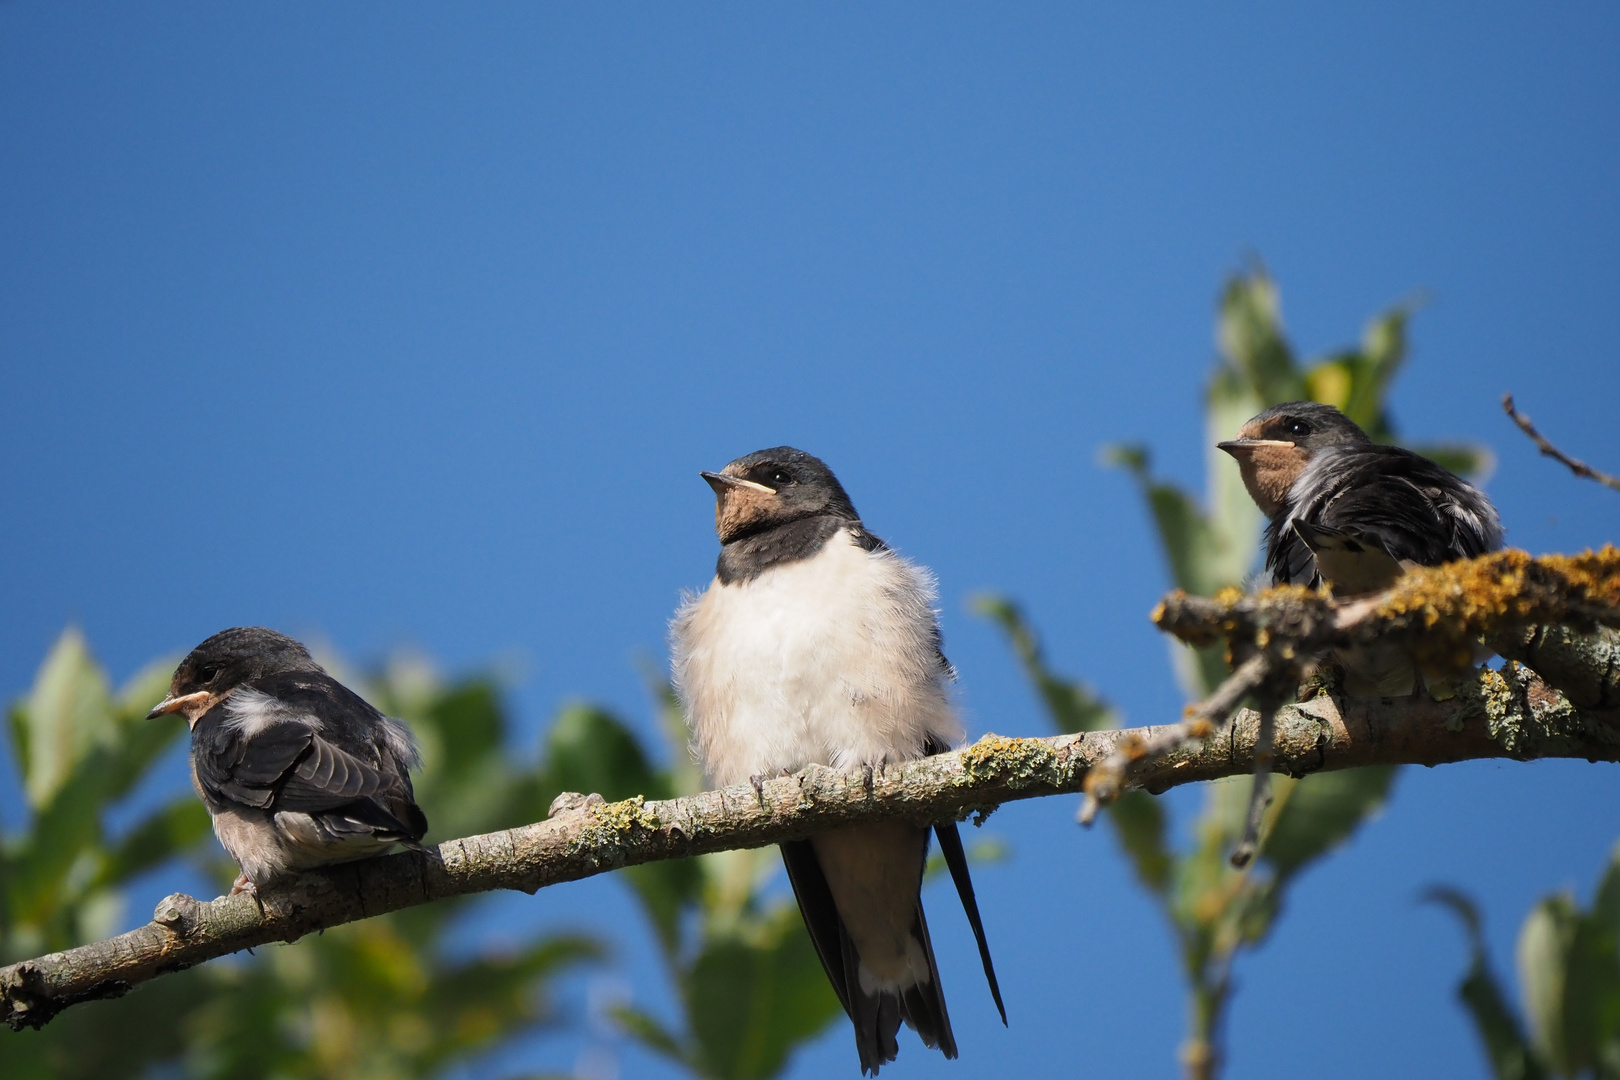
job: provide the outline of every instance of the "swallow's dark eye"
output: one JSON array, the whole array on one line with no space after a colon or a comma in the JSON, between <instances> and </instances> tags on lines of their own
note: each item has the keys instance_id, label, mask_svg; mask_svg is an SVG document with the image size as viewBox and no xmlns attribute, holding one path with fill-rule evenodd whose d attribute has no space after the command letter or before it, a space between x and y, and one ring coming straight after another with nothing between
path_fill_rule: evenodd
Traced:
<instances>
[{"instance_id":1,"label":"swallow's dark eye","mask_svg":"<svg viewBox=\"0 0 1620 1080\"><path fill-rule=\"evenodd\" d=\"M1308 436L1312 431L1311 425L1302 420L1288 420L1287 427L1289 434L1298 437Z\"/></svg>"},{"instance_id":2,"label":"swallow's dark eye","mask_svg":"<svg viewBox=\"0 0 1620 1080\"><path fill-rule=\"evenodd\" d=\"M771 483L781 486L785 486L792 483L792 477L784 471L780 470L776 470L771 473L770 477Z\"/></svg>"},{"instance_id":3,"label":"swallow's dark eye","mask_svg":"<svg viewBox=\"0 0 1620 1080\"><path fill-rule=\"evenodd\" d=\"M200 668L195 674L195 681L200 684L205 684L211 681L218 673L218 667L211 665Z\"/></svg>"}]
</instances>

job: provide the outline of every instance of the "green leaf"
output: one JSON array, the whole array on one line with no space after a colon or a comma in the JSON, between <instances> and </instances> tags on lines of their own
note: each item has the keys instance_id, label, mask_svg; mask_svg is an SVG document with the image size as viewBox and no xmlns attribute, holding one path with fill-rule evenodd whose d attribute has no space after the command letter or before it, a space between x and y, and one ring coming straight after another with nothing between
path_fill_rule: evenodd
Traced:
<instances>
[{"instance_id":1,"label":"green leaf","mask_svg":"<svg viewBox=\"0 0 1620 1080\"><path fill-rule=\"evenodd\" d=\"M627 1035L645 1047L683 1066L690 1066L690 1061L678 1038L651 1015L629 1004L617 1004L609 1008L608 1013Z\"/></svg>"},{"instance_id":2,"label":"green leaf","mask_svg":"<svg viewBox=\"0 0 1620 1080\"><path fill-rule=\"evenodd\" d=\"M705 880L701 861L682 858L626 868L620 872L636 894L653 925L666 956L673 958L680 950L680 932L683 913L703 896Z\"/></svg>"},{"instance_id":3,"label":"green leaf","mask_svg":"<svg viewBox=\"0 0 1620 1080\"><path fill-rule=\"evenodd\" d=\"M489 757L503 753L506 727L498 686L489 679L479 678L464 682L441 693L423 713L421 725L435 730L439 749L435 780L440 783L454 784L483 769Z\"/></svg>"},{"instance_id":4,"label":"green leaf","mask_svg":"<svg viewBox=\"0 0 1620 1080\"><path fill-rule=\"evenodd\" d=\"M1490 448L1480 444L1458 443L1417 444L1410 447L1413 451L1431 459L1450 471L1477 484L1483 483L1495 469L1496 459Z\"/></svg>"},{"instance_id":5,"label":"green leaf","mask_svg":"<svg viewBox=\"0 0 1620 1080\"><path fill-rule=\"evenodd\" d=\"M107 679L90 655L80 631L70 628L61 635L39 670L30 696L12 711L12 731L17 757L23 769L28 802L36 809L44 805L90 752L113 738L117 724Z\"/></svg>"},{"instance_id":6,"label":"green leaf","mask_svg":"<svg viewBox=\"0 0 1620 1080\"><path fill-rule=\"evenodd\" d=\"M1144 791L1129 790L1107 808L1109 819L1115 828L1139 882L1154 895L1165 898L1171 882L1176 860L1166 846L1168 824L1163 806L1158 799Z\"/></svg>"},{"instance_id":7,"label":"green leaf","mask_svg":"<svg viewBox=\"0 0 1620 1080\"><path fill-rule=\"evenodd\" d=\"M1266 403L1300 399L1303 395L1303 386L1291 349L1283 336L1279 293L1275 284L1263 268L1230 277L1220 299L1216 333L1219 349L1229 366Z\"/></svg>"},{"instance_id":8,"label":"green leaf","mask_svg":"<svg viewBox=\"0 0 1620 1080\"><path fill-rule=\"evenodd\" d=\"M650 765L636 736L623 724L609 713L586 705L572 705L563 709L549 731L546 744L546 770L549 781L559 791L576 791L583 794L598 793L609 802L640 795L653 799L669 798L668 780Z\"/></svg>"},{"instance_id":9,"label":"green leaf","mask_svg":"<svg viewBox=\"0 0 1620 1080\"><path fill-rule=\"evenodd\" d=\"M1566 893L1546 898L1533 909L1521 930L1517 952L1519 974L1532 1041L1538 1055L1560 1073L1570 1076L1573 1072L1565 1038L1564 1014L1568 968L1568 955L1577 929L1577 914L1573 900Z\"/></svg>"},{"instance_id":10,"label":"green leaf","mask_svg":"<svg viewBox=\"0 0 1620 1080\"><path fill-rule=\"evenodd\" d=\"M616 718L600 709L575 704L562 710L547 735L545 772L549 792L576 791L584 794L597 793L610 802L641 795L653 800L671 797L669 779L650 765L635 734ZM693 860L674 860L628 868L622 874L636 892L656 930L667 955L678 952L681 912L702 894L704 880L701 865Z\"/></svg>"},{"instance_id":11,"label":"green leaf","mask_svg":"<svg viewBox=\"0 0 1620 1080\"><path fill-rule=\"evenodd\" d=\"M1489 965L1477 907L1464 893L1447 887L1433 887L1423 898L1446 907L1457 917L1469 939L1471 958L1468 972L1458 987L1458 995L1473 1020L1496 1080L1541 1080L1546 1075L1526 1041L1519 1023Z\"/></svg>"},{"instance_id":12,"label":"green leaf","mask_svg":"<svg viewBox=\"0 0 1620 1080\"><path fill-rule=\"evenodd\" d=\"M790 1050L823 1029L843 1012L821 966L795 905L783 903L751 930L709 939L684 980L684 994L694 1042L694 1059L702 1075L720 1080L762 1080L775 1075L785 1066Z\"/></svg>"},{"instance_id":13,"label":"green leaf","mask_svg":"<svg viewBox=\"0 0 1620 1080\"><path fill-rule=\"evenodd\" d=\"M1054 726L1059 732L1072 733L1118 727L1118 713L1084 684L1057 676L1047 667L1039 638L1019 605L1008 598L986 594L971 599L970 605L974 613L991 620L1001 627L1029 677L1035 684Z\"/></svg>"},{"instance_id":14,"label":"green leaf","mask_svg":"<svg viewBox=\"0 0 1620 1080\"><path fill-rule=\"evenodd\" d=\"M1309 775L1293 783L1284 801L1281 797L1261 854L1282 881L1287 879L1343 842L1384 804L1397 771L1393 767L1378 766Z\"/></svg>"},{"instance_id":15,"label":"green leaf","mask_svg":"<svg viewBox=\"0 0 1620 1080\"><path fill-rule=\"evenodd\" d=\"M211 833L211 822L205 806L194 796L186 794L148 815L129 831L106 855L95 882L97 888L113 887L140 873L157 866L195 846Z\"/></svg>"}]
</instances>

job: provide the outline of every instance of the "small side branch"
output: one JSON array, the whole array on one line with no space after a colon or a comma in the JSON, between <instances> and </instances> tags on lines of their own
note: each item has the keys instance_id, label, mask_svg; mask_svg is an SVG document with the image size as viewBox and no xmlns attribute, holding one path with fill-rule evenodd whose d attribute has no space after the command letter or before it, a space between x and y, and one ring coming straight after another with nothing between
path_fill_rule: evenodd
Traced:
<instances>
[{"instance_id":1,"label":"small side branch","mask_svg":"<svg viewBox=\"0 0 1620 1080\"><path fill-rule=\"evenodd\" d=\"M782 842L830 828L887 819L928 823L989 812L1005 801L1079 792L1093 767L1112 758L1127 741L1149 746L1183 725L1030 739L987 736L968 748L876 771L840 772L819 767L763 782L758 793L748 784L669 801L561 799L551 819L509 830L450 841L424 853L408 852L311 872L254 898L244 895L203 902L177 894L161 901L152 922L112 939L0 968L0 1018L14 1028L37 1027L76 1002L118 996L147 981L241 949L295 939L329 927L453 896L503 889L529 891L630 865ZM1582 710L1526 670L1512 665L1505 673L1481 672L1449 701L1314 698L1277 711L1272 756L1275 769L1290 775L1379 764L1436 764L1480 758L1569 758L1620 762L1620 713ZM1161 757L1134 763L1128 782L1157 793L1175 786L1254 772L1259 748L1258 715L1244 710L1227 726L1228 737L1179 747ZM1244 694L1235 684L1219 704L1228 711Z\"/></svg>"},{"instance_id":2,"label":"small side branch","mask_svg":"<svg viewBox=\"0 0 1620 1080\"><path fill-rule=\"evenodd\" d=\"M1125 733L1116 741L1114 751L1091 768L1083 784L1084 798L1078 817L1080 824L1089 826L1102 806L1117 799L1135 778L1133 773L1208 739L1220 724L1225 723L1247 695L1272 676L1275 664L1270 654L1262 652L1252 656L1238 667L1206 701L1190 707L1182 722L1159 729L1148 729L1151 734Z\"/></svg>"},{"instance_id":3,"label":"small side branch","mask_svg":"<svg viewBox=\"0 0 1620 1080\"><path fill-rule=\"evenodd\" d=\"M1502 400L1504 411L1523 432L1535 442L1542 455L1553 458L1568 467L1576 476L1590 479L1620 492L1620 478L1596 470L1562 452L1541 434L1533 425L1530 418L1517 411L1511 394L1505 394Z\"/></svg>"},{"instance_id":4,"label":"small side branch","mask_svg":"<svg viewBox=\"0 0 1620 1080\"><path fill-rule=\"evenodd\" d=\"M1231 864L1238 869L1246 867L1253 859L1259 847L1259 834L1264 814L1271 803L1271 777L1277 713L1281 702L1269 696L1260 709L1255 752L1255 767L1243 834L1230 857Z\"/></svg>"}]
</instances>

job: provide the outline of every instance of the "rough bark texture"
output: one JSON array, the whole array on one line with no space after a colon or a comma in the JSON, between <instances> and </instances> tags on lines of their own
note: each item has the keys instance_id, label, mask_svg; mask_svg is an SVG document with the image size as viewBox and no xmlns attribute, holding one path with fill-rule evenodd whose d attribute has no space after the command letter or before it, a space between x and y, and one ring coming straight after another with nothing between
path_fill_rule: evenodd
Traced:
<instances>
[{"instance_id":1,"label":"rough bark texture","mask_svg":"<svg viewBox=\"0 0 1620 1080\"><path fill-rule=\"evenodd\" d=\"M1161 727L1033 739L988 736L962 750L866 775L814 767L799 775L767 781L759 792L746 785L665 802L564 799L546 822L445 843L427 853L407 852L309 873L256 899L245 895L202 902L177 893L160 902L151 923L115 938L0 968L0 1016L14 1028L38 1027L75 1002L121 995L144 981L229 953L450 896L502 889L534 890L629 865L785 841L834 826L902 816L921 823L987 812L1006 801L1079 791L1089 766L1108 757L1120 739L1152 740ZM1272 767L1291 775L1377 764L1433 765L1476 758L1571 758L1620 762L1620 713L1580 709L1528 671L1511 664L1504 673L1482 672L1449 701L1313 698L1278 711ZM1252 772L1258 717L1246 709L1201 745L1185 746L1146 765L1131 781L1151 791Z\"/></svg>"}]
</instances>

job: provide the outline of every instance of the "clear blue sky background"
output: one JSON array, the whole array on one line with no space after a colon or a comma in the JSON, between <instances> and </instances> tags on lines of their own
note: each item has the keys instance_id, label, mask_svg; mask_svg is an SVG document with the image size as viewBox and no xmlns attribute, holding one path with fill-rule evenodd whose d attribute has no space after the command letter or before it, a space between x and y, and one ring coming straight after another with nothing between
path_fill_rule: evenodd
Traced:
<instances>
[{"instance_id":1,"label":"clear blue sky background","mask_svg":"<svg viewBox=\"0 0 1620 1080\"><path fill-rule=\"evenodd\" d=\"M1424 289L1411 364L1393 399L1411 437L1483 440L1501 457L1490 487L1518 545L1569 551L1616 538L1620 499L1537 458L1496 406L1507 389L1570 451L1619 469L1620 11L1611 5L1245 5L1221 10L1109 5L65 5L15 1L0 8L0 691L18 696L62 626L76 622L118 679L227 625L257 622L323 640L358 662L414 646L456 672L512 660L526 747L565 698L597 699L648 726L636 657L662 657L664 625L681 589L705 584L714 558L710 493L695 474L757 447L792 442L829 460L875 531L939 572L945 630L974 732L1041 733L1045 721L997 635L964 608L975 590L1003 590L1026 600L1059 666L1088 676L1140 723L1174 716L1181 702L1146 614L1166 581L1143 511L1127 479L1094 463L1102 442L1149 439L1162 471L1197 484L1204 470L1199 390L1212 362L1211 303L1222 277L1257 252L1280 278L1290 332L1307 353L1351 342L1374 311ZM1481 1075L1485 1068L1451 992L1466 960L1455 926L1413 899L1426 882L1450 881L1482 897L1500 967L1534 898L1560 886L1588 892L1620 824L1611 766L1500 763L1406 772L1384 816L1301 885L1275 939L1242 967L1231 1031L1233 1076ZM930 900L963 1058L949 1067L908 1036L894 1076L1172 1075L1184 1004L1167 936L1103 833L1075 829L1068 799L1008 806L991 823L1017 853L978 876L1013 1027L995 1025L963 923L942 891ZM669 1002L644 929L614 880L493 900L479 941L571 924L619 934L624 946L606 980L659 1009ZM478 1068L571 1068L583 1041L548 1035ZM843 1025L795 1060L794 1076L856 1075ZM621 1049L623 1076L670 1076L643 1053ZM138 913L175 883L158 879L131 906ZM0 806L14 823L20 802L9 779ZM569 985L570 1008L585 1012L585 980Z\"/></svg>"}]
</instances>

